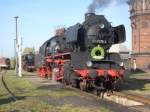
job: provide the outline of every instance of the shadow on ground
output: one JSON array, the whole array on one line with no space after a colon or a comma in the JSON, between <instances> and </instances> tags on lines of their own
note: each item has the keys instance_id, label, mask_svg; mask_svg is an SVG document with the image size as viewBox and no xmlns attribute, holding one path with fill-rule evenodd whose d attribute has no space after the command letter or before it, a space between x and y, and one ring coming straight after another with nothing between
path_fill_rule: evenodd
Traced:
<instances>
[{"instance_id":1,"label":"shadow on ground","mask_svg":"<svg viewBox=\"0 0 150 112\"><path fill-rule=\"evenodd\" d=\"M143 94L145 94L146 91L149 95L150 90L150 86L144 87L148 84L150 84L150 74L148 74L148 73L141 70L136 70L138 71L130 71L130 72L128 71L125 75L125 83L122 85L121 90L126 91L131 91L129 90L134 91L138 91L142 93Z\"/></svg>"},{"instance_id":2,"label":"shadow on ground","mask_svg":"<svg viewBox=\"0 0 150 112\"><path fill-rule=\"evenodd\" d=\"M146 73L146 71L139 69L135 69L137 70L131 70L131 74L135 74Z\"/></svg>"},{"instance_id":3,"label":"shadow on ground","mask_svg":"<svg viewBox=\"0 0 150 112\"><path fill-rule=\"evenodd\" d=\"M150 79L143 79L129 78L131 79L127 79L126 84L124 84L122 89L125 90L134 90L132 91L136 90L145 91L146 90L145 87L146 84L150 84ZM150 92L150 87L149 90Z\"/></svg>"},{"instance_id":4,"label":"shadow on ground","mask_svg":"<svg viewBox=\"0 0 150 112\"><path fill-rule=\"evenodd\" d=\"M15 100L11 97L7 98L4 98L0 99L0 105L7 104L13 102ZM15 98L17 98L17 100L21 100L25 99L25 96L20 96L22 97L19 96Z\"/></svg>"}]
</instances>

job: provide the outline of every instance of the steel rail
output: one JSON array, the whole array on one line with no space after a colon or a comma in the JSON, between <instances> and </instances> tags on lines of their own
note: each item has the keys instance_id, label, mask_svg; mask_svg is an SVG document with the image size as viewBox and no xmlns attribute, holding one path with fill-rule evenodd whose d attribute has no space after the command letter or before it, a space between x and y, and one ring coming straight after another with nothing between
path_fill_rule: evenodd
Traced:
<instances>
[{"instance_id":1,"label":"steel rail","mask_svg":"<svg viewBox=\"0 0 150 112\"><path fill-rule=\"evenodd\" d=\"M133 95L121 92L113 92L113 94L111 95L117 96L119 98L125 98L130 100L131 101L139 102L140 103L144 105L150 105L150 100L146 99L146 98L135 95ZM92 97L97 100L104 99L108 100L110 99L105 98L107 97L101 98L98 96L92 93L86 92L76 88L70 86L66 86L67 89L69 89L82 93L80 94L84 96L88 96ZM125 106L129 109L132 109L133 111L137 111L135 107L134 109L133 107L135 106ZM140 104L138 107L138 110L139 108L142 109L142 110L140 110L137 112L143 112L143 110L143 107L140 107ZM146 110L147 108L149 112L149 108L146 107ZM109 101L111 101L115 102L116 103L118 102L116 102L112 100ZM120 104L124 106L126 105Z\"/></svg>"},{"instance_id":2,"label":"steel rail","mask_svg":"<svg viewBox=\"0 0 150 112\"><path fill-rule=\"evenodd\" d=\"M114 92L114 95L122 97L126 97L128 99L132 100L143 103L144 104L150 105L150 99L146 99L145 97L137 95L124 92Z\"/></svg>"}]
</instances>

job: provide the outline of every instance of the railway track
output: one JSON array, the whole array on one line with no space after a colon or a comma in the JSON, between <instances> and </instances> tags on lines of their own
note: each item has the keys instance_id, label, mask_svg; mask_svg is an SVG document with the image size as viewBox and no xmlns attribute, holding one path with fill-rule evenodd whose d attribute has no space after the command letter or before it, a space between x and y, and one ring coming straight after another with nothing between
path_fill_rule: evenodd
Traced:
<instances>
[{"instance_id":1,"label":"railway track","mask_svg":"<svg viewBox=\"0 0 150 112\"><path fill-rule=\"evenodd\" d=\"M150 112L150 100L146 99L141 96L132 95L127 93L121 92L114 92L113 95L109 96L108 97L105 93L104 98L104 99L117 103L121 105L125 106L131 110L133 110L133 112ZM1 81L4 87L9 95L14 101L18 100L11 90L9 88L7 85L7 84L4 79L4 75L5 76L7 72L8 71L4 70L0 72L0 75ZM79 90L79 89L69 86L66 86L66 88L82 93L80 94L84 96L92 97L97 100L103 99L99 97L94 94Z\"/></svg>"},{"instance_id":2,"label":"railway track","mask_svg":"<svg viewBox=\"0 0 150 112\"><path fill-rule=\"evenodd\" d=\"M121 92L114 92L111 96L107 96L105 93L104 98L104 99L114 102L121 105L126 106L126 107L134 112L150 112L150 100L144 98L139 96L129 94ZM85 96L89 96L94 98L94 99L98 100L102 99L101 100L103 99L99 97L100 96L97 96L94 94L79 90L79 89L69 86L68 86L65 88L71 89L75 91L81 92L81 95Z\"/></svg>"},{"instance_id":3,"label":"railway track","mask_svg":"<svg viewBox=\"0 0 150 112\"><path fill-rule=\"evenodd\" d=\"M150 100L145 98L146 97L143 97L138 95L132 94L125 92L114 92L114 95L122 97L126 97L126 98L137 102L141 102L141 103L146 105L150 105Z\"/></svg>"},{"instance_id":4,"label":"railway track","mask_svg":"<svg viewBox=\"0 0 150 112\"><path fill-rule=\"evenodd\" d=\"M6 91L13 100L13 101L17 101L18 99L17 98L9 88L7 85L7 84L4 79L5 74L6 76L7 70L1 70L0 73L0 79L3 85L3 87L4 87Z\"/></svg>"}]
</instances>

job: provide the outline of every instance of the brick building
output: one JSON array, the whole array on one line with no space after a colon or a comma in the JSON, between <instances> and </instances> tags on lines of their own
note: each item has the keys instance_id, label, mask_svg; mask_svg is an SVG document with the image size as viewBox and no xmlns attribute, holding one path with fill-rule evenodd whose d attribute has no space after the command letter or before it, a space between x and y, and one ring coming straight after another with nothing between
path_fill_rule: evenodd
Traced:
<instances>
[{"instance_id":1,"label":"brick building","mask_svg":"<svg viewBox=\"0 0 150 112\"><path fill-rule=\"evenodd\" d=\"M137 68L145 70L146 69L150 69L150 0L129 0L128 4L129 4L130 11L130 15L132 31L132 58L135 59L136 59Z\"/></svg>"}]
</instances>

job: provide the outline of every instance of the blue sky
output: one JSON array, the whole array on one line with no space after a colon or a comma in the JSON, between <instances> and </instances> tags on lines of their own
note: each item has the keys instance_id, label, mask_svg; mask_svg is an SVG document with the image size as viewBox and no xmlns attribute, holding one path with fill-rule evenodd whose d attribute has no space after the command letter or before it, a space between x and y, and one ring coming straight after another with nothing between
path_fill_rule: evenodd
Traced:
<instances>
[{"instance_id":1,"label":"blue sky","mask_svg":"<svg viewBox=\"0 0 150 112\"><path fill-rule=\"evenodd\" d=\"M15 27L15 21L14 16L19 16L18 23L19 21L19 33L20 35L23 39L23 48L26 47L35 47L35 49L38 49L41 44L45 41L51 37L54 33L54 31L57 27L62 26L68 27L78 22L82 23L84 20L84 15L87 11L87 9L88 5L93 1L91 0L0 0L0 55L6 56L10 57L14 55L14 49ZM131 32L129 16L129 10L127 4L123 4L121 5L113 7L114 6L112 6L103 10L96 10L97 15L98 14L104 14L109 21L115 26L115 25L124 24L126 28L127 40L125 44L130 48L131 46Z\"/></svg>"}]
</instances>

